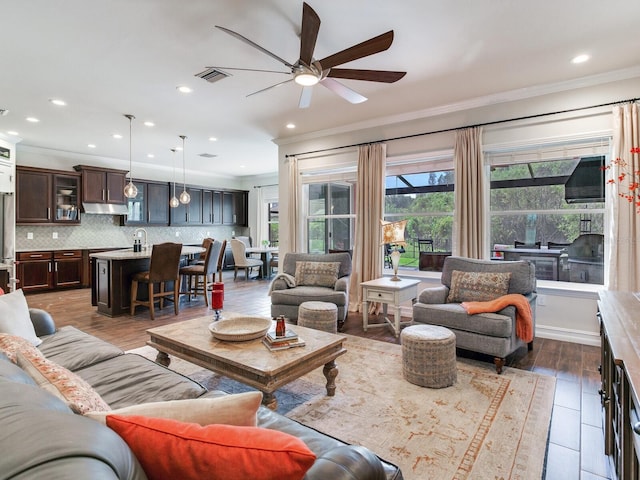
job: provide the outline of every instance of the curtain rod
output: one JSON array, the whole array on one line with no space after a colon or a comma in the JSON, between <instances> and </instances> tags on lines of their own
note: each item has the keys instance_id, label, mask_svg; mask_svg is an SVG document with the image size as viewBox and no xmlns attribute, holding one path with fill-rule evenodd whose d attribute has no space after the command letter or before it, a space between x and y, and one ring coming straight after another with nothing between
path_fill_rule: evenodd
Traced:
<instances>
[{"instance_id":1,"label":"curtain rod","mask_svg":"<svg viewBox=\"0 0 640 480\"><path fill-rule=\"evenodd\" d=\"M401 140L423 136L448 132L470 128L481 127L538 118L596 108L640 101L640 97L630 99L604 103L596 105L575 108L512 118L487 122L459 127L454 127L431 131L384 139L328 148L294 154L285 155L285 158L321 153L329 151L357 147L371 144Z\"/></svg>"},{"instance_id":2,"label":"curtain rod","mask_svg":"<svg viewBox=\"0 0 640 480\"><path fill-rule=\"evenodd\" d=\"M254 189L259 188L269 187L274 186L278 186L278 184L269 184L267 185L254 185L253 187Z\"/></svg>"}]
</instances>

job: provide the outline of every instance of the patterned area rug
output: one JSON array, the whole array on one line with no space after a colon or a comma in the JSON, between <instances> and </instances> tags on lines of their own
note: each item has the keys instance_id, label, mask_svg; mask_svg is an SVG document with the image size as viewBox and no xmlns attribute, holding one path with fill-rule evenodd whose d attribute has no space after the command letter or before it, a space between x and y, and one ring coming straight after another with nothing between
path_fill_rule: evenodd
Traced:
<instances>
[{"instance_id":1,"label":"patterned area rug","mask_svg":"<svg viewBox=\"0 0 640 480\"><path fill-rule=\"evenodd\" d=\"M338 359L337 391L335 397L327 397L324 387L326 381L320 368L277 392L279 411L298 421L350 443L364 445L386 459L400 466L406 480L439 479L541 479L555 388L555 378L506 367L502 375L496 375L493 364L464 359L458 359L457 384L443 389L427 389L406 382L402 376L401 346L347 335L346 354ZM242 391L248 388L184 362L176 360L171 367L191 376L208 387L231 391ZM150 357L153 349L144 347L136 351Z\"/></svg>"}]
</instances>

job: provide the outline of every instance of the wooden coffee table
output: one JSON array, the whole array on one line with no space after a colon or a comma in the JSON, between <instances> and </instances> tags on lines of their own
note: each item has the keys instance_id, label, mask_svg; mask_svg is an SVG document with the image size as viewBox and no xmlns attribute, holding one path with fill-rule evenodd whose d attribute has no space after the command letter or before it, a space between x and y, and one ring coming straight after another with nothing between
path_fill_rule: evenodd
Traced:
<instances>
[{"instance_id":1,"label":"wooden coffee table","mask_svg":"<svg viewBox=\"0 0 640 480\"><path fill-rule=\"evenodd\" d=\"M263 404L274 410L278 407L274 392L280 387L322 366L326 381L327 396L335 395L335 379L338 374L335 359L346 352L342 345L346 338L342 336L299 326L291 326L306 343L304 347L298 347L272 352L263 345L261 338L243 342L226 342L215 339L207 327L213 322L213 316L207 316L146 330L151 339L146 343L158 350L157 362L166 366L170 363L169 355L173 355L222 375L253 387L263 392ZM229 318L235 315L225 312L224 317Z\"/></svg>"}]
</instances>

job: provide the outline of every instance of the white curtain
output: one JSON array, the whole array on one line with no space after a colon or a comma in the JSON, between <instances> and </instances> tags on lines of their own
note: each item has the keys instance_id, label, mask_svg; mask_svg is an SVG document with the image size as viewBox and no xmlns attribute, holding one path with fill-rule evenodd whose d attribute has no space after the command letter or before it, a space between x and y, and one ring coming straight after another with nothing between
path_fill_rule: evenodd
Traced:
<instances>
[{"instance_id":1,"label":"white curtain","mask_svg":"<svg viewBox=\"0 0 640 480\"><path fill-rule=\"evenodd\" d=\"M485 250L485 217L488 206L485 205L484 183L485 179L481 138L482 134L482 127L472 127L456 132L454 151L455 177L455 208L454 217L457 221L454 225L454 231L453 254L461 256L478 259L483 258Z\"/></svg>"},{"instance_id":2,"label":"white curtain","mask_svg":"<svg viewBox=\"0 0 640 480\"><path fill-rule=\"evenodd\" d=\"M356 213L354 246L352 262L352 272L349 291L349 311L356 312L362 312L362 290L360 286L362 282L382 277L381 222L384 212L386 153L386 145L381 144L359 146L358 159L356 202L355 208ZM379 305L370 304L371 313L378 309Z\"/></svg>"},{"instance_id":3,"label":"white curtain","mask_svg":"<svg viewBox=\"0 0 640 480\"><path fill-rule=\"evenodd\" d=\"M617 162L613 162L611 170L606 176L614 181L607 183L607 212L609 220L608 245L609 260L605 266L605 273L607 280L607 285L610 290L629 291L640 291L640 207L619 195L629 193L629 182L634 180L628 176L622 181L617 180L624 170L629 176L640 170L640 154L636 153L632 154L631 150L640 146L640 126L638 118L638 103L614 106L613 111L613 159L618 158L626 163L625 168ZM637 195L634 200L639 201Z\"/></svg>"},{"instance_id":4,"label":"white curtain","mask_svg":"<svg viewBox=\"0 0 640 480\"><path fill-rule=\"evenodd\" d=\"M293 156L288 157L289 167L289 179L290 183L288 203L289 202L288 216L289 224L289 250L293 252L298 252L300 247L299 242L299 231L301 219L299 218L301 211L300 202L302 202L301 191L301 185L297 158Z\"/></svg>"}]
</instances>

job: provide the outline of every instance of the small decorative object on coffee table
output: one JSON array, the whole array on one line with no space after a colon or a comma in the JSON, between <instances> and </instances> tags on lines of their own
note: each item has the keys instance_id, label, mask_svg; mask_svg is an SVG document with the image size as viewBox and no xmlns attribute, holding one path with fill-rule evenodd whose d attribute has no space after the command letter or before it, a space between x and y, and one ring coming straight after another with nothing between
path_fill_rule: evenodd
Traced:
<instances>
[{"instance_id":1,"label":"small decorative object on coffee table","mask_svg":"<svg viewBox=\"0 0 640 480\"><path fill-rule=\"evenodd\" d=\"M219 340L234 342L242 342L252 340L264 336L271 327L272 323L270 319L259 317L238 317L214 322L209 325L209 329L214 337Z\"/></svg>"}]
</instances>

